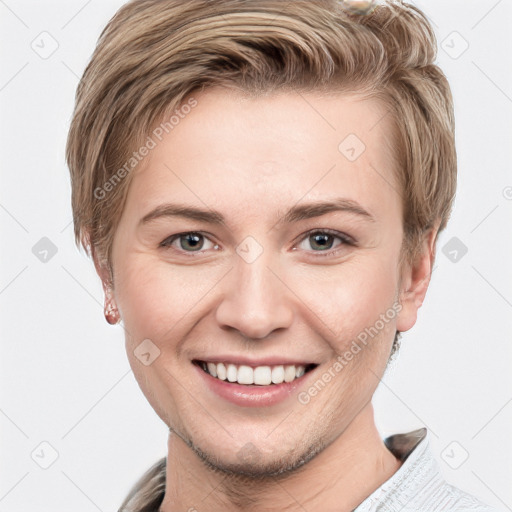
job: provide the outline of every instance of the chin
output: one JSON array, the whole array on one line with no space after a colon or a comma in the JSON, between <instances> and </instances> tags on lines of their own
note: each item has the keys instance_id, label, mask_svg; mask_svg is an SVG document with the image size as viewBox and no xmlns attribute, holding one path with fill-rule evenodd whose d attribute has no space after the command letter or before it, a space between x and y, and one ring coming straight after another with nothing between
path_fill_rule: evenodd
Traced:
<instances>
[{"instance_id":1,"label":"chin","mask_svg":"<svg viewBox=\"0 0 512 512\"><path fill-rule=\"evenodd\" d=\"M297 470L312 459L326 447L320 441L308 447L298 446L291 451L280 453L273 449L265 453L261 451L250 441L235 453L215 453L209 449L204 449L192 443L188 443L195 453L207 467L215 471L227 474L256 480L273 479L280 476L284 476Z\"/></svg>"}]
</instances>

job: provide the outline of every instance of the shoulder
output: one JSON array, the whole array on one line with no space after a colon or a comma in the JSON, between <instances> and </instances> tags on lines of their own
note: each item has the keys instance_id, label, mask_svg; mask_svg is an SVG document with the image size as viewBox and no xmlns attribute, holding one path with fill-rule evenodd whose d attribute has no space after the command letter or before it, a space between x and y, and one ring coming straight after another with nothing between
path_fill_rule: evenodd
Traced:
<instances>
[{"instance_id":1,"label":"shoulder","mask_svg":"<svg viewBox=\"0 0 512 512\"><path fill-rule=\"evenodd\" d=\"M420 511L425 512L498 512L498 510L486 504L476 497L463 490L452 485L446 482L441 476L427 483L423 490L413 497L405 507L401 508L401 512L416 512ZM386 508L377 508L378 512L389 510Z\"/></svg>"},{"instance_id":2,"label":"shoulder","mask_svg":"<svg viewBox=\"0 0 512 512\"><path fill-rule=\"evenodd\" d=\"M359 512L498 512L496 509L484 503L478 498L446 481L430 448L427 429L423 428L409 433L396 434L384 440L388 448L403 463L398 471L362 503L355 511Z\"/></svg>"}]
</instances>

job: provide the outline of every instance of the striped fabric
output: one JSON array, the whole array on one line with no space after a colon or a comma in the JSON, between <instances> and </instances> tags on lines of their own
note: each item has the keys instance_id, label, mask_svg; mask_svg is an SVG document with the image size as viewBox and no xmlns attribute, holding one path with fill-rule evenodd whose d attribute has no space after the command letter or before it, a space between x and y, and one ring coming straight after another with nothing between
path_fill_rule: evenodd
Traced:
<instances>
[{"instance_id":1,"label":"striped fabric","mask_svg":"<svg viewBox=\"0 0 512 512\"><path fill-rule=\"evenodd\" d=\"M426 427L411 432L390 436L383 441L392 453L403 462L399 470L361 503L353 512L470 512L498 512L497 510L485 504L475 497L447 483L441 474L439 466L431 451Z\"/></svg>"}]
</instances>

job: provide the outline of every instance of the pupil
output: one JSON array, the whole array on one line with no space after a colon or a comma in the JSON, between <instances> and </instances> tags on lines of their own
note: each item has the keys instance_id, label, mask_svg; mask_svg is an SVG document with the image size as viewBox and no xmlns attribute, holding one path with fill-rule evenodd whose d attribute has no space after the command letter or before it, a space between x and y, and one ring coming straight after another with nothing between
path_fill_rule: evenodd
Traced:
<instances>
[{"instance_id":1,"label":"pupil","mask_svg":"<svg viewBox=\"0 0 512 512\"><path fill-rule=\"evenodd\" d=\"M199 244L201 249L202 245L203 244L198 243L200 242L200 235L194 234L189 234L182 237L185 238L186 242L187 243L191 244L192 249L193 248L197 248L198 244Z\"/></svg>"},{"instance_id":2,"label":"pupil","mask_svg":"<svg viewBox=\"0 0 512 512\"><path fill-rule=\"evenodd\" d=\"M324 239L325 242L325 239L331 237L331 235L327 234L314 234L316 235L312 235L312 238L316 241L313 243L318 243L317 239ZM325 243L320 242L320 247L325 249L326 248L330 248L330 246L328 247L326 247Z\"/></svg>"}]
</instances>

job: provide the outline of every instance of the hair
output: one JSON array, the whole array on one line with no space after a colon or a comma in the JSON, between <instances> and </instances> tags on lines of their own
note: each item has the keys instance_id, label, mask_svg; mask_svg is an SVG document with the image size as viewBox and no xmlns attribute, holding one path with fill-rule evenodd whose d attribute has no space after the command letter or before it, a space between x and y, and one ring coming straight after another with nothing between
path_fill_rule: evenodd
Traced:
<instances>
[{"instance_id":1,"label":"hair","mask_svg":"<svg viewBox=\"0 0 512 512\"><path fill-rule=\"evenodd\" d=\"M166 475L166 468L167 458L163 457L151 466L139 479L131 488L128 494L117 512L158 512L165 493Z\"/></svg>"},{"instance_id":2,"label":"hair","mask_svg":"<svg viewBox=\"0 0 512 512\"><path fill-rule=\"evenodd\" d=\"M454 137L455 127L451 91L446 77L435 63L437 43L432 27L421 10L400 0L383 1L365 16L348 10L342 0L165 0L131 0L119 9L103 30L76 92L76 103L67 141L66 158L70 170L75 241L112 272L111 251L114 235L123 210L132 175L131 169L138 164L133 151L146 145L159 122L168 132L172 127L168 120L181 114L194 92L216 86L235 88L253 95L282 91L347 93L380 100L386 109L392 128L390 135L397 181L402 202L404 235L400 262L412 262L420 252L427 233L437 227L436 239L449 220L456 189L456 155ZM397 330L391 354L397 350L399 335Z\"/></svg>"}]
</instances>

